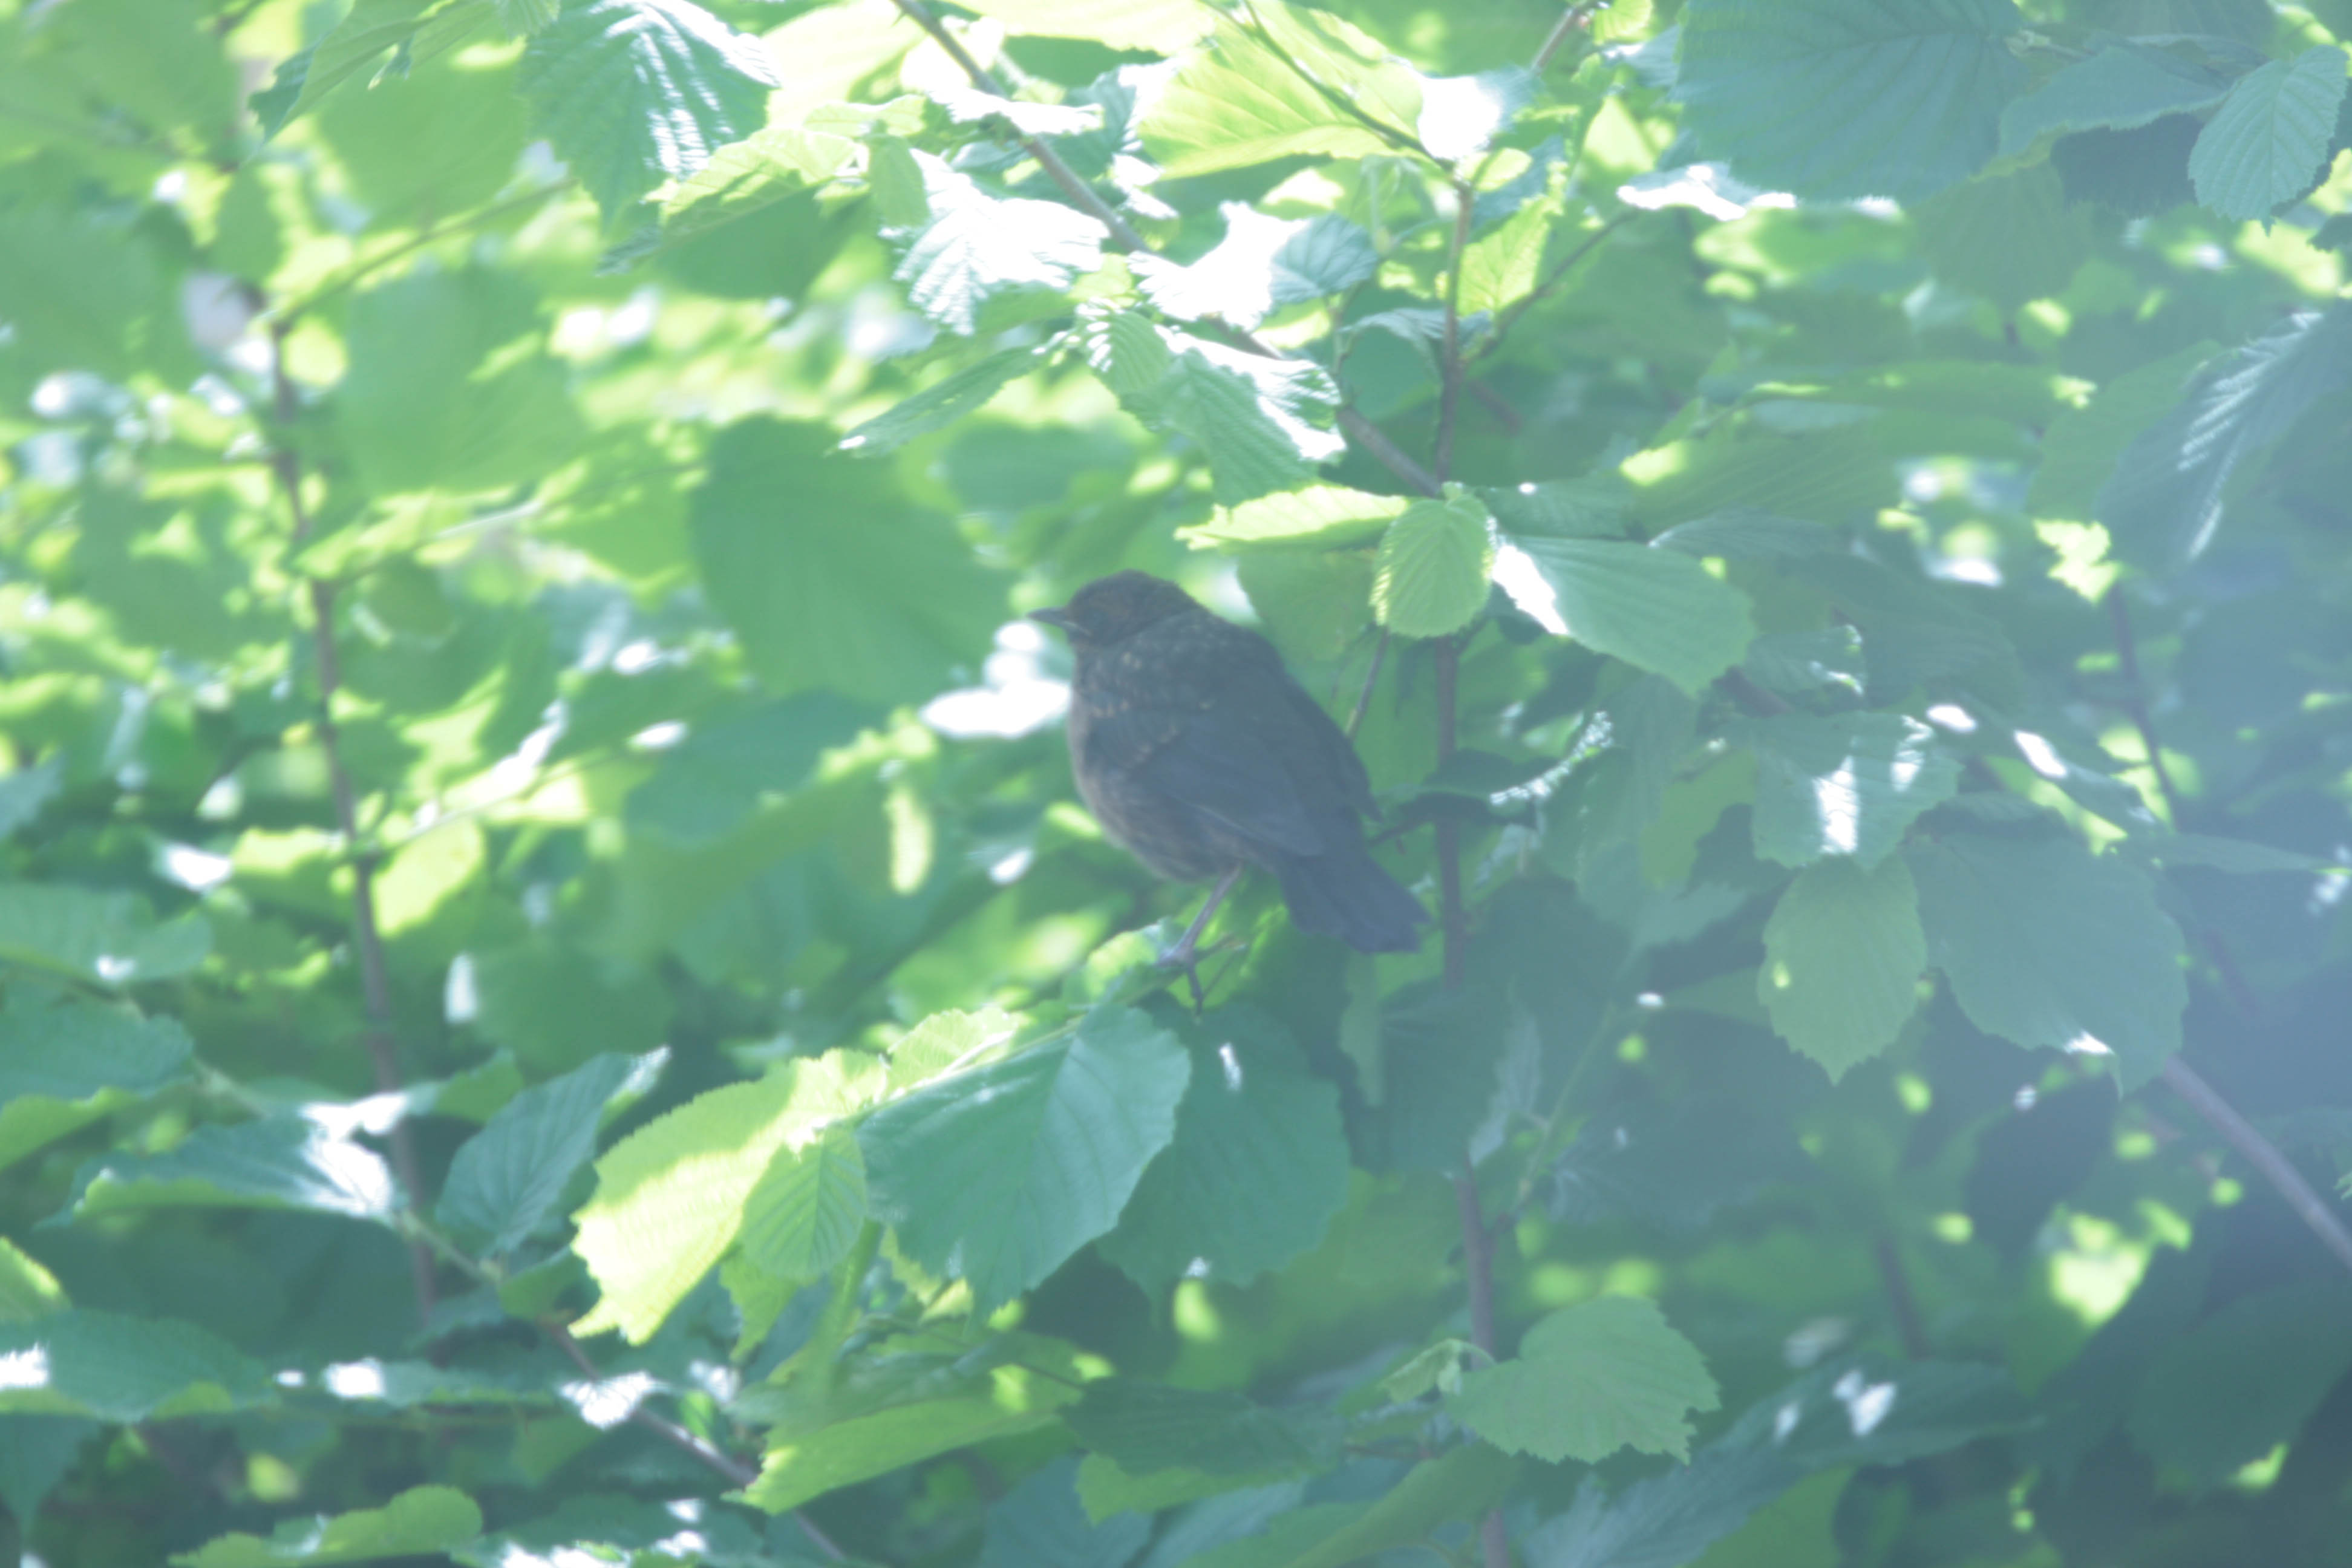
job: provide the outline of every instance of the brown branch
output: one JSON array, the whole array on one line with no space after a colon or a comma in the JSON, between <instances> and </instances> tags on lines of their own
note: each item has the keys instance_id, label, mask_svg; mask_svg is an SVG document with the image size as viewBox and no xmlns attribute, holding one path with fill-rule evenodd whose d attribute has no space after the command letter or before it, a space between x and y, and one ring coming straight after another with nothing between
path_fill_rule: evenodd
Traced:
<instances>
[{"instance_id":1,"label":"brown branch","mask_svg":"<svg viewBox=\"0 0 2352 1568\"><path fill-rule=\"evenodd\" d=\"M1475 1166L1467 1163L1453 1179L1462 1233L1472 1342L1491 1359L1498 1359L1493 1265L1493 1237L1486 1223L1475 1177ZM1500 1508L1490 1508L1481 1520L1479 1533L1486 1568L1511 1568L1511 1551Z\"/></svg>"},{"instance_id":2,"label":"brown branch","mask_svg":"<svg viewBox=\"0 0 2352 1568\"><path fill-rule=\"evenodd\" d=\"M362 1037L379 1093L396 1093L402 1086L386 955L376 915L374 880L379 852L362 844L353 785L343 759L333 709L341 676L334 630L335 589L324 580L310 576L306 581L320 694L316 730L328 773L338 831L352 858L352 918L362 977L364 1027ZM310 537L312 523L302 498L300 459L289 441L299 412L297 392L286 368L286 341L290 322L280 319L271 326L272 411L277 432L269 462L291 516L291 540L298 548ZM424 1201L421 1176L411 1130L404 1117L394 1122L386 1137L392 1163L407 1203L414 1207ZM408 1246L413 1290L420 1321L429 1321L436 1300L432 1251L425 1242L412 1237Z\"/></svg>"},{"instance_id":3,"label":"brown branch","mask_svg":"<svg viewBox=\"0 0 2352 1568\"><path fill-rule=\"evenodd\" d=\"M2334 1208L2325 1201L2281 1151L2179 1056L2168 1059L2160 1072L2163 1080L2266 1180L2333 1256L2348 1269L2352 1269L2352 1235Z\"/></svg>"},{"instance_id":4,"label":"brown branch","mask_svg":"<svg viewBox=\"0 0 2352 1568\"><path fill-rule=\"evenodd\" d=\"M1522 318L1563 281L1570 271L1595 250L1612 233L1643 214L1643 209L1635 208L1612 217L1577 246L1528 294L1503 311L1468 362L1473 366L1499 350L1506 338Z\"/></svg>"},{"instance_id":5,"label":"brown branch","mask_svg":"<svg viewBox=\"0 0 2352 1568\"><path fill-rule=\"evenodd\" d=\"M677 1423L672 1422L638 1405L629 1413L628 1421L687 1453L740 1489L758 1479L757 1470L729 1455ZM553 1319L541 1318L535 1323L546 1338L592 1383L602 1383L605 1375L566 1327ZM836 1548L831 1554L838 1561L841 1555Z\"/></svg>"},{"instance_id":6,"label":"brown branch","mask_svg":"<svg viewBox=\"0 0 2352 1568\"><path fill-rule=\"evenodd\" d=\"M1107 229L1119 250L1146 253L1152 247L1136 229L1060 158L1042 138L1023 133L1005 121L1007 130L1054 184ZM934 39L979 89L1000 99L1009 97L994 76L976 59L921 0L893 0L898 10Z\"/></svg>"},{"instance_id":7,"label":"brown branch","mask_svg":"<svg viewBox=\"0 0 2352 1568\"><path fill-rule=\"evenodd\" d=\"M1916 1362L1927 1359L1931 1349L1915 1294L1910 1286L1894 1237L1882 1233L1874 1243L1874 1257L1906 1357Z\"/></svg>"},{"instance_id":8,"label":"brown branch","mask_svg":"<svg viewBox=\"0 0 2352 1568\"><path fill-rule=\"evenodd\" d=\"M1604 7L1608 0L1582 0L1582 3L1567 6L1561 17L1531 59L1529 70L1539 77L1548 68L1553 58L1570 33L1585 27L1594 13Z\"/></svg>"}]
</instances>

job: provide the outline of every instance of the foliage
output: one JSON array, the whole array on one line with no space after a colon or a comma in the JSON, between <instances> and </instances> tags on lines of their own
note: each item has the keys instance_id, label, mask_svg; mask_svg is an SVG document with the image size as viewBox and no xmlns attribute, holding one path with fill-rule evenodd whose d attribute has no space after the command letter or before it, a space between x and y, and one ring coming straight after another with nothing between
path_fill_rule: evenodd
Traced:
<instances>
[{"instance_id":1,"label":"foliage","mask_svg":"<svg viewBox=\"0 0 2352 1568\"><path fill-rule=\"evenodd\" d=\"M2338 1561L2352 1521L2352 1248L2331 1187L2352 1162L2352 820L2351 7L2336 0L1618 0L1613 5L1253 0L0 0L0 1494L11 1550L55 1568L367 1562L1079 1565L2004 1564ZM1156 961L1195 895L1154 884L1076 804L1058 725L1067 653L1024 616L1122 566L1158 572L1266 633L1356 737L1382 810L1375 851L1437 917L1421 953L1364 957L1293 931L1262 877L1205 932L1202 1006Z\"/></svg>"}]
</instances>

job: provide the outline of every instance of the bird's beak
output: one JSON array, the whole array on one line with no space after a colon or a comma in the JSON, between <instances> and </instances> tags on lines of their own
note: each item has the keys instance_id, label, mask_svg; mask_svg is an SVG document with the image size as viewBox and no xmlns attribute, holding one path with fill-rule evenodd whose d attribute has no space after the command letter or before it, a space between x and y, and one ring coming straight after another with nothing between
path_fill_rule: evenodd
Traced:
<instances>
[{"instance_id":1,"label":"bird's beak","mask_svg":"<svg viewBox=\"0 0 2352 1568\"><path fill-rule=\"evenodd\" d=\"M1027 618L1061 629L1066 635L1071 629L1072 623L1066 609L1050 607L1031 612Z\"/></svg>"}]
</instances>

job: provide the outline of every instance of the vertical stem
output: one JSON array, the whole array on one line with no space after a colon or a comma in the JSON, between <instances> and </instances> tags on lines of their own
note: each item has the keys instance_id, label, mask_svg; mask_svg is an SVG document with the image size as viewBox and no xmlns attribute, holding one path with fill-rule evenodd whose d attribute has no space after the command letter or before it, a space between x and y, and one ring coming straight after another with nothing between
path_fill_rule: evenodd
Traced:
<instances>
[{"instance_id":1,"label":"vertical stem","mask_svg":"<svg viewBox=\"0 0 2352 1568\"><path fill-rule=\"evenodd\" d=\"M1456 211L1451 243L1444 308L1440 415L1433 455L1433 477L1441 486L1450 477L1454 435L1464 374L1459 328L1461 271L1475 205L1475 194L1465 181L1453 184ZM1454 1182L1461 1226L1472 1342L1491 1357L1497 1355L1492 1237L1487 1227L1477 1190L1474 1163L1466 1162ZM1436 823L1435 840L1440 881L1444 986L1456 991L1465 984L1466 951L1461 868L1460 823L1444 816ZM1454 754L1457 742L1457 697L1460 643L1450 635L1435 640L1437 752L1441 763ZM1485 1568L1510 1568L1512 1552L1500 1508L1492 1508L1480 1519L1479 1536Z\"/></svg>"},{"instance_id":2,"label":"vertical stem","mask_svg":"<svg viewBox=\"0 0 2352 1568\"><path fill-rule=\"evenodd\" d=\"M354 789L341 753L333 709L340 680L340 664L334 633L335 588L330 582L306 577L320 691L316 729L327 768L338 832L351 854L353 875L352 906L354 940L360 964L365 1026L362 1037L379 1093L396 1092L402 1085L386 956L376 916L373 884L378 855L361 842ZM292 519L292 542L299 547L309 536L312 523L302 498L299 458L287 441L299 411L295 387L285 368L286 321L273 325L271 364L273 414L278 429L270 463ZM387 1137L392 1163L408 1204L422 1203L421 1179L412 1133L404 1119L394 1121ZM425 1241L412 1238L408 1244L413 1290L420 1320L428 1320L436 1301L432 1252Z\"/></svg>"}]
</instances>

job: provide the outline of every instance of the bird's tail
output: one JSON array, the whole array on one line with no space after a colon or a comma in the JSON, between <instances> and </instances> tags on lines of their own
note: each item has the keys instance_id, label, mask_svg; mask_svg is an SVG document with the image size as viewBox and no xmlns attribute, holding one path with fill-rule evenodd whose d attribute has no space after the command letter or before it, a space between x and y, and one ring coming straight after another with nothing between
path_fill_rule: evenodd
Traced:
<instances>
[{"instance_id":1,"label":"bird's tail","mask_svg":"<svg viewBox=\"0 0 2352 1568\"><path fill-rule=\"evenodd\" d=\"M1338 937L1362 952L1409 952L1419 947L1418 927L1429 919L1419 901L1359 847L1315 857L1286 857L1274 866L1294 923L1302 931Z\"/></svg>"}]
</instances>

